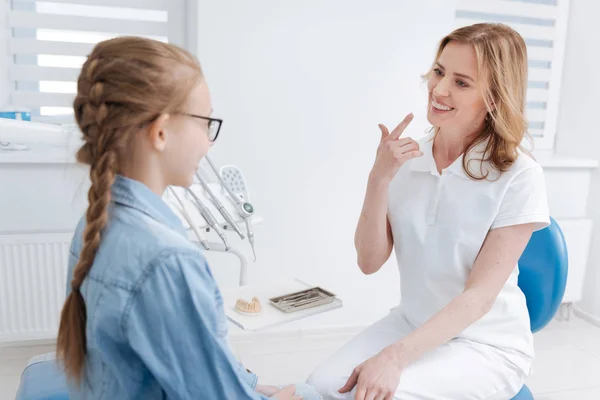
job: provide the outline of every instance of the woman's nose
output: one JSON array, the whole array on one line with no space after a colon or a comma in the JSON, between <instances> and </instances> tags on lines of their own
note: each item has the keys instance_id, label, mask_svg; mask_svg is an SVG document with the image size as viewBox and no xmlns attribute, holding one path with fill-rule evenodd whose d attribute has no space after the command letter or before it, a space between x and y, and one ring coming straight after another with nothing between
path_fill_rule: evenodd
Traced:
<instances>
[{"instance_id":1,"label":"woman's nose","mask_svg":"<svg viewBox=\"0 0 600 400\"><path fill-rule=\"evenodd\" d=\"M440 80L433 90L433 94L437 97L448 97L450 93L449 92L447 79L445 78L441 80Z\"/></svg>"}]
</instances>

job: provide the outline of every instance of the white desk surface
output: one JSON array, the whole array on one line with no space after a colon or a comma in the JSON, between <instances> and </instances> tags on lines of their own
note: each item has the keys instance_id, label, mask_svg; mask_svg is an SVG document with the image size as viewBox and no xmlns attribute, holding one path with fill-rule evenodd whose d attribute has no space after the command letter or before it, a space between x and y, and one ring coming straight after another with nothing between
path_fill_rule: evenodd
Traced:
<instances>
[{"instance_id":1,"label":"white desk surface","mask_svg":"<svg viewBox=\"0 0 600 400\"><path fill-rule=\"evenodd\" d=\"M355 329L364 327L373 323L385 315L390 309L374 311L370 305L359 298L348 298L341 296L337 296L343 301L343 307L308 316L298 320L288 322L256 331L252 331L244 330L229 320L229 331L230 337L240 340L248 339L258 337L279 336L284 333L287 336L301 335L305 333L329 331L334 331L337 329ZM234 289L222 290L226 309L235 304L235 300L231 298L231 292L236 293ZM322 289L331 290L327 286ZM265 308L264 302L261 298L261 302Z\"/></svg>"}]
</instances>

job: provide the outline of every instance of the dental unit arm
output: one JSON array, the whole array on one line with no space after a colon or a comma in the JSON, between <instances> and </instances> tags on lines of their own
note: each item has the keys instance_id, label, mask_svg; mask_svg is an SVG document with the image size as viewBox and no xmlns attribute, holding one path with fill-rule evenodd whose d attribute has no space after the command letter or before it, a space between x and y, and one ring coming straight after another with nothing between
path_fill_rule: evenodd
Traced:
<instances>
[{"instance_id":1,"label":"dental unit arm","mask_svg":"<svg viewBox=\"0 0 600 400\"><path fill-rule=\"evenodd\" d=\"M188 188L186 191L191 195L200 213L204 219L208 224L217 234L221 239L225 246L226 251L230 249L227 239L217 223L217 222L214 216L192 189Z\"/></svg>"},{"instance_id":2,"label":"dental unit arm","mask_svg":"<svg viewBox=\"0 0 600 400\"><path fill-rule=\"evenodd\" d=\"M196 173L196 177L210 198L221 214L224 218L238 234L242 240L246 238L235 221L231 215L223 205L216 195L210 187L207 182L200 174Z\"/></svg>"},{"instance_id":3,"label":"dental unit arm","mask_svg":"<svg viewBox=\"0 0 600 400\"><path fill-rule=\"evenodd\" d=\"M261 223L262 219L254 214L254 208L251 209L252 220L241 215L238 204L231 196L223 184L220 176L213 178L211 171L212 167L207 166L206 162L202 161L195 176L194 182L189 188L177 187L169 187L165 193L164 200L180 218L185 226L189 239L198 243L207 251L228 253L237 257L240 262L240 277L239 282L241 286L246 285L248 263L246 254L240 250L237 241L228 241L227 232L234 232L243 241L247 236L253 247L254 239L251 225ZM245 236L240 227L243 222L251 235ZM210 238L212 230L218 235L219 239L215 240Z\"/></svg>"}]
</instances>

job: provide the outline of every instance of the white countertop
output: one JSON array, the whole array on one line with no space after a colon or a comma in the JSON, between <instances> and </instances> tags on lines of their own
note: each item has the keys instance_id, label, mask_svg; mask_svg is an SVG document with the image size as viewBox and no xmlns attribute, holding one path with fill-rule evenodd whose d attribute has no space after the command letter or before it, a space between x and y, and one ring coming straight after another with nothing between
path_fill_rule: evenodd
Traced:
<instances>
[{"instance_id":1,"label":"white countertop","mask_svg":"<svg viewBox=\"0 0 600 400\"><path fill-rule=\"evenodd\" d=\"M324 312L280 325L256 331L246 331L229 321L230 337L237 341L254 340L258 338L265 339L272 337L295 337L325 333L329 335L338 332L358 331L372 324L387 314L393 306L378 305L376 299L372 297L372 293L355 293L351 295L340 295L336 296L344 302L342 307ZM327 290L331 290L329 286L323 286ZM227 289L221 290L225 294ZM228 296L224 295L226 302Z\"/></svg>"}]
</instances>

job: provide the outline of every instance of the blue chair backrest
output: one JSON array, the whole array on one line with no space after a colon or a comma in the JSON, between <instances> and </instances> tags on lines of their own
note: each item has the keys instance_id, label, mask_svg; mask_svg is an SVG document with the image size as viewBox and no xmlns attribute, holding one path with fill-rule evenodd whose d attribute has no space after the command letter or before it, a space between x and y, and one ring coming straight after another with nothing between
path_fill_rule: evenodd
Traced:
<instances>
[{"instance_id":1,"label":"blue chair backrest","mask_svg":"<svg viewBox=\"0 0 600 400\"><path fill-rule=\"evenodd\" d=\"M566 243L562 231L556 221L550 217L551 224L544 229L534 232L527 246L519 260L519 275L518 284L525 295L530 318L532 332L537 332L550 322L556 313L562 301L566 286L568 270L568 256Z\"/></svg>"}]
</instances>

